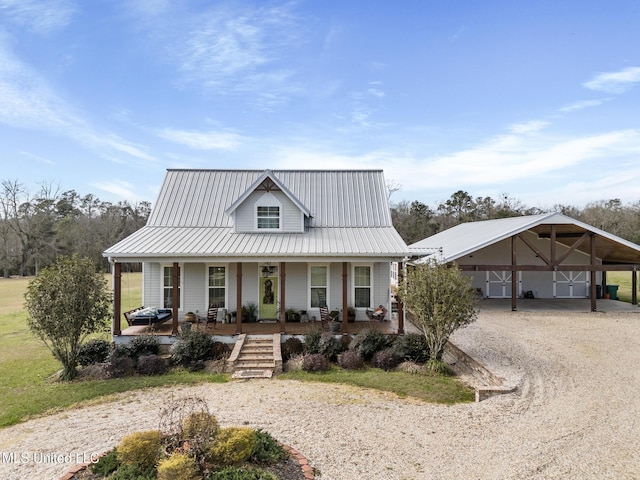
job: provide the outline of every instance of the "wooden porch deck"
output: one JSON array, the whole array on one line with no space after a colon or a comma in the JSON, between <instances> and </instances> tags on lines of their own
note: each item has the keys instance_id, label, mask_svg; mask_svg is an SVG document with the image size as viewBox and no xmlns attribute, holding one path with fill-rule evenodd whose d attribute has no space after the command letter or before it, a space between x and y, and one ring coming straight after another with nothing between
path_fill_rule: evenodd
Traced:
<instances>
[{"instance_id":1,"label":"wooden porch deck","mask_svg":"<svg viewBox=\"0 0 640 480\"><path fill-rule=\"evenodd\" d=\"M310 322L287 322L283 324L276 322L241 323L242 332L237 332L237 323L218 323L209 326L206 330L210 335L231 336L239 333L252 334L268 334L281 333L291 335L303 335L312 328L317 328L321 326L321 321ZM335 334L356 334L365 328L375 328L387 334L396 334L398 330L397 320L383 322L373 321L359 321L341 324L341 329ZM170 320L161 324L152 326L133 326L123 329L121 335L126 336L145 335L152 334L162 336L172 336L172 324ZM205 323L192 324L192 329L205 330Z\"/></svg>"}]
</instances>

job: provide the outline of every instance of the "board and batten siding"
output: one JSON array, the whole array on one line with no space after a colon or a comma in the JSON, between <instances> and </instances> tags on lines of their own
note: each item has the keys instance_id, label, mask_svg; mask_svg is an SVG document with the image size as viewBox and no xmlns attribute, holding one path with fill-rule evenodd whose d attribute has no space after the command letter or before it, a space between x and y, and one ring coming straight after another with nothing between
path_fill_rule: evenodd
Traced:
<instances>
[{"instance_id":1,"label":"board and batten siding","mask_svg":"<svg viewBox=\"0 0 640 480\"><path fill-rule=\"evenodd\" d=\"M279 191L271 192L255 191L247 197L247 199L235 210L235 232L254 232L257 230L256 223L256 207L262 204L267 205L272 205L276 204L281 207L280 210L281 232L304 232L304 216L302 212L284 193Z\"/></svg>"}]
</instances>

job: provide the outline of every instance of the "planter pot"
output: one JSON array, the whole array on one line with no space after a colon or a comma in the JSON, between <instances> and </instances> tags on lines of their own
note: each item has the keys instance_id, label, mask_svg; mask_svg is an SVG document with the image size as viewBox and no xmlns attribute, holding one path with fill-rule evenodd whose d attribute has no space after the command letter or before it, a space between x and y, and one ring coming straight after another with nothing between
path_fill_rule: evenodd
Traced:
<instances>
[{"instance_id":1,"label":"planter pot","mask_svg":"<svg viewBox=\"0 0 640 480\"><path fill-rule=\"evenodd\" d=\"M195 322L196 318L195 314L191 313L186 313L184 316L184 321L187 322Z\"/></svg>"},{"instance_id":2,"label":"planter pot","mask_svg":"<svg viewBox=\"0 0 640 480\"><path fill-rule=\"evenodd\" d=\"M353 323L355 322L355 318L356 318L355 314L353 315L348 315L347 318L348 323Z\"/></svg>"}]
</instances>

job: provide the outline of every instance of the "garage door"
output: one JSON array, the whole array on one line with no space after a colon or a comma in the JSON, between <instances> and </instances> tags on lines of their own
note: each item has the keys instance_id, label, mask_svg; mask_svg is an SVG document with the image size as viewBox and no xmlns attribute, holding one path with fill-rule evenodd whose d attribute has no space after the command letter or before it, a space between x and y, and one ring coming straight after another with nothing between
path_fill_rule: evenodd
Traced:
<instances>
[{"instance_id":1,"label":"garage door","mask_svg":"<svg viewBox=\"0 0 640 480\"><path fill-rule=\"evenodd\" d=\"M554 298L585 298L589 296L589 272L579 271L581 272L561 271L554 272L553 278L554 284Z\"/></svg>"},{"instance_id":2,"label":"garage door","mask_svg":"<svg viewBox=\"0 0 640 480\"><path fill-rule=\"evenodd\" d=\"M511 298L512 272L508 271L486 271L486 287L487 297L492 298ZM517 290L517 295L521 296L521 278L522 272L518 272L517 281L518 281Z\"/></svg>"}]
</instances>

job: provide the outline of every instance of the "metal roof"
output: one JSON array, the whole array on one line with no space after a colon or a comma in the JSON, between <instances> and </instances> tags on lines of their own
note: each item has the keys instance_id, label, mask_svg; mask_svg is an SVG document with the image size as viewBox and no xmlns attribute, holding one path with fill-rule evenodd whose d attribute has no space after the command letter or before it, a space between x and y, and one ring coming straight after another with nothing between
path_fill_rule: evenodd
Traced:
<instances>
[{"instance_id":1,"label":"metal roof","mask_svg":"<svg viewBox=\"0 0 640 480\"><path fill-rule=\"evenodd\" d=\"M593 232L599 236L596 249L596 256L606 263L626 263L631 264L640 263L640 246L604 231L559 213L548 213L539 215L525 216L465 223L456 226L408 246L412 256L436 256L439 261L450 262L519 233L529 230L539 235L549 235L551 225L556 225L557 236L556 241L569 247L575 242L575 238L564 238L563 235L580 234L587 232ZM577 249L589 254L589 243L585 242Z\"/></svg>"},{"instance_id":2,"label":"metal roof","mask_svg":"<svg viewBox=\"0 0 640 480\"><path fill-rule=\"evenodd\" d=\"M289 256L326 256L386 257L403 258L408 252L408 248L392 224L383 172L379 170L372 171L232 170L169 170L146 226L105 251L104 256L123 258L180 257ZM310 227L303 233L235 233L233 229L233 217L228 213L268 176L277 181L305 212L311 215Z\"/></svg>"}]
</instances>

